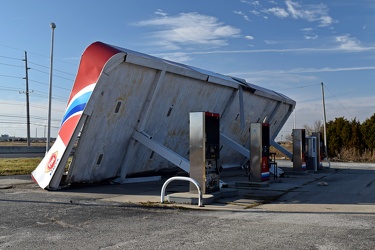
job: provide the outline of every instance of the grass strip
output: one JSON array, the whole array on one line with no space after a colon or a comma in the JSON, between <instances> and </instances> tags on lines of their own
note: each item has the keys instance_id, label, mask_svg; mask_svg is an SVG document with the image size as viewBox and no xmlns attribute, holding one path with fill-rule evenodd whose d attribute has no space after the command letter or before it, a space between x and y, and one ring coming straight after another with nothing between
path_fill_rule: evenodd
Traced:
<instances>
[{"instance_id":1,"label":"grass strip","mask_svg":"<svg viewBox=\"0 0 375 250\"><path fill-rule=\"evenodd\" d=\"M31 174L31 173L38 165L41 162L42 158L1 158L0 161L0 176L19 175L26 175Z\"/></svg>"}]
</instances>

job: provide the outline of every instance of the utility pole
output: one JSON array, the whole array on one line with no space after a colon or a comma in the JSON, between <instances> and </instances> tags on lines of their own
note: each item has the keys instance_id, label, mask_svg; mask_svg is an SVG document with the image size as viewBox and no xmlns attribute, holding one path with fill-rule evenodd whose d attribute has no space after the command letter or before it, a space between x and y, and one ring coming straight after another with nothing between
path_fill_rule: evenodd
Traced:
<instances>
[{"instance_id":1,"label":"utility pole","mask_svg":"<svg viewBox=\"0 0 375 250\"><path fill-rule=\"evenodd\" d=\"M322 97L323 113L324 122L323 123L324 134L324 138L325 154L328 159L327 140L326 123L326 116L325 103L324 90L324 86L322 81L321 83Z\"/></svg>"},{"instance_id":2,"label":"utility pole","mask_svg":"<svg viewBox=\"0 0 375 250\"><path fill-rule=\"evenodd\" d=\"M28 70L31 68L28 68L27 59L27 53L25 50L25 57L23 61L25 61L25 65L26 75L24 79L26 80L26 90L19 93L25 93L26 95L26 100L27 118L27 146L30 146L30 119L29 102L29 94L28 77Z\"/></svg>"}]
</instances>

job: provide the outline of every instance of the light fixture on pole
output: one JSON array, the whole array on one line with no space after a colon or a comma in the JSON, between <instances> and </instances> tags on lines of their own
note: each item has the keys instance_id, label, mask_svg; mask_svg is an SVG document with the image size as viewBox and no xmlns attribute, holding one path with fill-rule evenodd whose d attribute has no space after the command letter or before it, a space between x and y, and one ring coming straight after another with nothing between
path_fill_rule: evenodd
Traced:
<instances>
[{"instance_id":1,"label":"light fixture on pole","mask_svg":"<svg viewBox=\"0 0 375 250\"><path fill-rule=\"evenodd\" d=\"M51 108L52 90L52 83L53 65L53 57L54 39L54 30L56 27L55 23L51 22L50 26L52 31L51 38L51 51L50 66L50 70L49 89L49 96L48 115L48 127L47 138L46 147L46 151L47 153L50 147L50 141L51 123Z\"/></svg>"}]
</instances>

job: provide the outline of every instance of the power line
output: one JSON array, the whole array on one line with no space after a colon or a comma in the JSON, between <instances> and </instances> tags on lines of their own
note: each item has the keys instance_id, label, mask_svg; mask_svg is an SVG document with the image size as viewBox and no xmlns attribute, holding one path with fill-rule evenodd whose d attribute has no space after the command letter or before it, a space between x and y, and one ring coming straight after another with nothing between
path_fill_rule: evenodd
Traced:
<instances>
[{"instance_id":1,"label":"power line","mask_svg":"<svg viewBox=\"0 0 375 250\"><path fill-rule=\"evenodd\" d=\"M0 104L16 106L23 106L24 108L25 104L24 103L12 102L0 101ZM48 109L44 106L40 105L30 104L30 107L32 107L40 109ZM51 109L55 112L59 112L63 113L65 112L65 108L64 110L58 109L54 108L56 109Z\"/></svg>"},{"instance_id":2,"label":"power line","mask_svg":"<svg viewBox=\"0 0 375 250\"><path fill-rule=\"evenodd\" d=\"M0 113L0 118L25 118L25 116L16 115L8 114L4 114ZM45 117L37 116L30 115L30 118L33 119L44 120L48 120ZM54 121L59 122L62 120L60 119L51 119Z\"/></svg>"},{"instance_id":3,"label":"power line","mask_svg":"<svg viewBox=\"0 0 375 250\"><path fill-rule=\"evenodd\" d=\"M25 125L27 123L25 122L16 122L18 123L3 121L5 122L1 121L0 120L0 124L13 124L15 126L21 125ZM31 123L32 125L41 126L45 126L47 125L43 125L36 123ZM60 128L60 126L52 126L50 127L56 128Z\"/></svg>"},{"instance_id":4,"label":"power line","mask_svg":"<svg viewBox=\"0 0 375 250\"><path fill-rule=\"evenodd\" d=\"M2 65L8 66L15 67L23 68L25 66L11 64L4 63L0 63Z\"/></svg>"},{"instance_id":5,"label":"power line","mask_svg":"<svg viewBox=\"0 0 375 250\"><path fill-rule=\"evenodd\" d=\"M340 101L332 92L332 91L329 90L325 82L324 86L337 101L342 107L349 115L353 120L353 116Z\"/></svg>"},{"instance_id":6,"label":"power line","mask_svg":"<svg viewBox=\"0 0 375 250\"><path fill-rule=\"evenodd\" d=\"M23 77L8 75L6 75L0 74L1 77L15 78L19 79L23 79Z\"/></svg>"},{"instance_id":7,"label":"power line","mask_svg":"<svg viewBox=\"0 0 375 250\"><path fill-rule=\"evenodd\" d=\"M0 104L13 105L24 106L24 104L23 103L13 102L0 101Z\"/></svg>"},{"instance_id":8,"label":"power line","mask_svg":"<svg viewBox=\"0 0 375 250\"><path fill-rule=\"evenodd\" d=\"M18 58L11 57L7 56L2 56L0 55L1 58L4 58L14 60L18 60L22 61L22 59ZM0 46L1 46L1 45L0 44Z\"/></svg>"},{"instance_id":9,"label":"power line","mask_svg":"<svg viewBox=\"0 0 375 250\"><path fill-rule=\"evenodd\" d=\"M39 82L41 81L31 80L29 78L29 81L37 83L48 86L48 84L47 83ZM57 88L66 90L70 91L71 89L58 86L53 86L53 88Z\"/></svg>"},{"instance_id":10,"label":"power line","mask_svg":"<svg viewBox=\"0 0 375 250\"><path fill-rule=\"evenodd\" d=\"M67 62L63 60L59 59L56 59L56 60L66 64L72 65L76 66L76 64ZM37 53L31 52L28 53L32 54L37 55L41 57L47 58L51 58L49 56L45 56Z\"/></svg>"},{"instance_id":11,"label":"power line","mask_svg":"<svg viewBox=\"0 0 375 250\"><path fill-rule=\"evenodd\" d=\"M56 69L53 69L53 71L55 71L59 72L73 76L74 76L76 75L65 71L64 71ZM41 67L49 69L49 67L44 65L39 64L32 62L29 63L35 65L36 65Z\"/></svg>"},{"instance_id":12,"label":"power line","mask_svg":"<svg viewBox=\"0 0 375 250\"><path fill-rule=\"evenodd\" d=\"M279 89L276 91L287 90L291 89L306 88L316 86L321 84L312 84L310 85L305 85L293 87L289 88Z\"/></svg>"},{"instance_id":13,"label":"power line","mask_svg":"<svg viewBox=\"0 0 375 250\"><path fill-rule=\"evenodd\" d=\"M18 91L16 92L23 90L19 88L17 88L4 86L0 86L0 89L8 91Z\"/></svg>"},{"instance_id":14,"label":"power line","mask_svg":"<svg viewBox=\"0 0 375 250\"><path fill-rule=\"evenodd\" d=\"M0 46L16 50L21 51L25 51L25 49L21 49L13 47L6 45L0 44ZM43 55L30 51L28 51L29 54L33 54L41 57L48 58L50 57L48 56ZM60 59L56 59L56 60L66 64L68 64L76 66L76 64L71 63L64 61ZM6 57L4 56L0 56L1 57ZM9 58L12 59L16 59L14 58Z\"/></svg>"},{"instance_id":15,"label":"power line","mask_svg":"<svg viewBox=\"0 0 375 250\"><path fill-rule=\"evenodd\" d=\"M18 88L14 88L2 86L0 86L0 90L12 92L18 92L18 93L23 91L22 89ZM68 99L68 97L58 96L59 95L54 95L51 97L55 100L60 100L62 102L66 103ZM47 96L47 94L43 92L35 90L34 92L33 90L33 96L38 96L44 98L48 97Z\"/></svg>"},{"instance_id":16,"label":"power line","mask_svg":"<svg viewBox=\"0 0 375 250\"><path fill-rule=\"evenodd\" d=\"M59 78L71 81L73 81L75 80L64 77L54 74L53 76ZM45 74L49 74L49 72L47 72L33 68L31 68L32 70Z\"/></svg>"},{"instance_id":17,"label":"power line","mask_svg":"<svg viewBox=\"0 0 375 250\"><path fill-rule=\"evenodd\" d=\"M64 102L64 103L67 102L68 98L66 97L58 96L54 95L53 94L52 99L56 100L60 100ZM42 97L43 98L47 98L48 96L49 95L42 93L44 92L34 91L34 96ZM35 92L39 92L40 93L35 93Z\"/></svg>"}]
</instances>

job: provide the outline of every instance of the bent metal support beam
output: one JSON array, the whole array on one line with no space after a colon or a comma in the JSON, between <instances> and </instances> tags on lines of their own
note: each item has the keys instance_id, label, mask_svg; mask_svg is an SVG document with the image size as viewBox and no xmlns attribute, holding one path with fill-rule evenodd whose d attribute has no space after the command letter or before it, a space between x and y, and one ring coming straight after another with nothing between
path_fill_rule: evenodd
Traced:
<instances>
[{"instance_id":1,"label":"bent metal support beam","mask_svg":"<svg viewBox=\"0 0 375 250\"><path fill-rule=\"evenodd\" d=\"M161 156L180 168L184 171L188 173L190 172L190 164L188 160L169 149L161 144L153 140L152 141L152 137L141 132L135 132L133 138Z\"/></svg>"}]
</instances>

